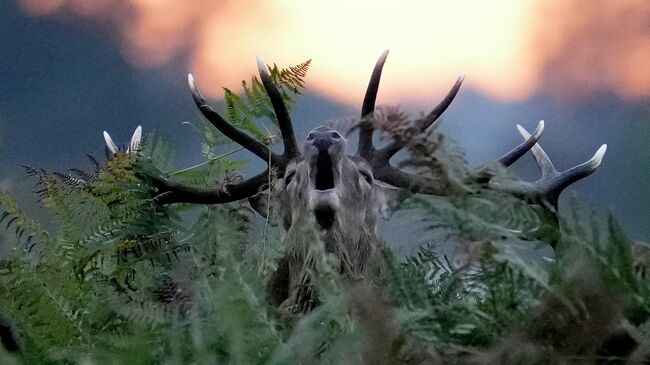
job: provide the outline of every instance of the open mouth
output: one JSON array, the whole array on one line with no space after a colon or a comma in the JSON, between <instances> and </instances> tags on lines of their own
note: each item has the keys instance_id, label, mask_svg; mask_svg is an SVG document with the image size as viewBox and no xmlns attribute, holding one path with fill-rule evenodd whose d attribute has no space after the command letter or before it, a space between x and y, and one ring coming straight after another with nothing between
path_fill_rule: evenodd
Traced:
<instances>
[{"instance_id":1,"label":"open mouth","mask_svg":"<svg viewBox=\"0 0 650 365\"><path fill-rule=\"evenodd\" d=\"M315 189L319 191L323 191L332 189L335 187L334 180L333 164L330 155L325 151L323 151L318 153L316 161Z\"/></svg>"},{"instance_id":2,"label":"open mouth","mask_svg":"<svg viewBox=\"0 0 650 365\"><path fill-rule=\"evenodd\" d=\"M314 210L314 214L317 222L322 229L327 229L331 228L336 220L336 212L331 206L319 206Z\"/></svg>"},{"instance_id":3,"label":"open mouth","mask_svg":"<svg viewBox=\"0 0 650 365\"><path fill-rule=\"evenodd\" d=\"M335 183L335 167L331 157L327 151L320 151L316 157L315 166L313 172L312 179L314 190L317 194L314 197L313 206L313 210L317 222L322 229L328 229L332 227L336 220L336 208L338 205L338 198L334 195Z\"/></svg>"}]
</instances>

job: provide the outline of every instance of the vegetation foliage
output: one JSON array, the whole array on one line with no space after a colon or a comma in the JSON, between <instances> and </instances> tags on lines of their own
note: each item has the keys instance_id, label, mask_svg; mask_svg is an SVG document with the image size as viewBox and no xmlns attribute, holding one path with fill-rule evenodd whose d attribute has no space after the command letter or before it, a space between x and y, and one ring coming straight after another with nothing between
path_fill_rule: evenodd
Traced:
<instances>
[{"instance_id":1,"label":"vegetation foliage","mask_svg":"<svg viewBox=\"0 0 650 365\"><path fill-rule=\"evenodd\" d=\"M242 164L216 152L229 142L204 120L195 128L202 140L205 162L190 168L174 170L172 149L157 137L148 135L137 154L119 153L104 164L91 157L93 172L73 169L67 174L27 168L27 173L36 179L41 203L55 221L56 231L49 232L27 216L8 195L0 193L1 218L14 251L0 262L0 327L2 364L283 364L306 363L342 364L449 363L614 363L623 359L640 362L650 360L650 280L631 255L633 243L627 239L614 219L571 201L555 225L526 201L462 182L468 171L460 150L435 131L411 144L411 157L405 164L445 177L458 187L458 194L450 197L412 196L403 207L404 216L419 224L432 240L413 256L400 259L385 249L385 274L380 285L342 280L318 239L318 232L307 226L305 234L314 234L314 284L322 304L300 318L288 318L267 302L264 284L283 252L282 233L271 221L257 226L238 203L216 206L159 205L145 177L149 174L166 174L181 182L201 186L225 183L236 178L236 168ZM259 139L272 144L273 131L260 128L259 118L275 118L261 83L254 77L240 96L225 88L226 111L231 123ZM309 61L288 69L269 68L289 107L302 88ZM443 255L436 245L452 243L462 248L463 260ZM555 253L544 259L531 250L557 238ZM6 345L9 338L17 339L18 348Z\"/></svg>"}]
</instances>

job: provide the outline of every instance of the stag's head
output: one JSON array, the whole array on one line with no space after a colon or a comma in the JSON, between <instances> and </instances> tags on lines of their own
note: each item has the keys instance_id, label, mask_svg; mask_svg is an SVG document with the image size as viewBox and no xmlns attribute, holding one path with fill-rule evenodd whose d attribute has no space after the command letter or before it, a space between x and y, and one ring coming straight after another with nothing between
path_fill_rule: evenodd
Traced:
<instances>
[{"instance_id":1,"label":"stag's head","mask_svg":"<svg viewBox=\"0 0 650 365\"><path fill-rule=\"evenodd\" d=\"M397 190L437 195L448 195L453 193L443 179L422 176L401 170L391 165L389 160L411 141L398 137L381 148L373 144L374 126L372 122L380 78L388 51L381 55L375 66L363 101L357 151L353 155L346 152L347 141L340 132L328 127L316 127L306 136L301 149L296 141L291 120L280 93L274 84L265 64L258 59L258 67L261 80L274 108L282 138L284 149L282 154L273 152L265 145L226 122L202 97L191 74L188 79L194 100L205 117L222 133L269 164L269 169L244 181L216 189L200 189L181 185L169 180L156 178L154 183L162 194L159 200L164 203L184 202L210 204L226 203L249 198L258 212L263 214L270 208L263 205L259 193L269 188L272 172L281 180L277 210L283 218L285 227L289 228L298 220L311 217L326 231L344 226L374 231L380 216L387 218L395 205ZM545 125L541 122L531 136L522 126L517 126L524 139L521 144L497 160L504 166L509 166L530 150L540 166L542 177L534 182L522 182L506 187L513 193L556 206L560 192L572 183L592 173L599 165L606 149L604 144L591 160L563 172L558 172L537 142L542 134ZM440 103L429 113L414 123L415 133L424 133L449 106L459 90L464 78L461 76ZM489 185L493 176L483 172L469 175L478 182Z\"/></svg>"},{"instance_id":2,"label":"stag's head","mask_svg":"<svg viewBox=\"0 0 650 365\"><path fill-rule=\"evenodd\" d=\"M372 167L365 159L359 156L346 154L347 140L340 132L322 125L310 131L303 143L301 154L289 162L284 173L279 200L280 205L290 209L277 210L283 216L287 228L296 224L302 219L314 217L320 228L327 230L342 230L348 227L358 231L364 229L374 231L379 217L389 218L392 203L396 200L397 189L375 180Z\"/></svg>"},{"instance_id":3,"label":"stag's head","mask_svg":"<svg viewBox=\"0 0 650 365\"><path fill-rule=\"evenodd\" d=\"M273 83L265 65L258 59L260 78L273 106L282 138L283 153L272 152L269 147L226 122L202 97L191 74L188 79L194 101L208 121L226 136L269 164L265 171L248 179L216 188L208 189L186 186L161 177L150 177L159 194L155 199L162 204L176 203L221 204L248 199L255 210L265 216L271 209L280 217L294 244L279 263L278 269L269 282L271 296L276 304L288 299L303 310L313 302L309 289L308 250L312 242L297 228L304 226L300 222L315 222L324 234L325 249L340 259L342 271L353 277L370 274L380 267L379 241L376 230L378 219L389 216L402 192L447 195L455 193L443 176L413 174L390 165L390 159L412 141L397 136L383 147L376 147L373 142L375 105L380 78L388 51L381 55L375 66L363 101L359 131L358 149L352 154L346 153L347 141L339 131L326 127L315 128L306 137L301 148L296 141L291 120L280 93ZM604 144L590 160L563 172L557 171L546 154L537 143L544 129L544 123L540 122L536 130L530 135L522 126L517 126L525 141L496 161L504 166L509 166L530 150L541 169L541 178L533 182L519 182L505 186L494 180L491 174L485 170L478 170L469 174L467 178L488 188L503 190L530 200L554 213L560 193L572 183L589 175L598 168L606 149ZM414 122L410 129L417 134L424 134L448 107L458 92L463 80L461 76L440 103L429 113ZM106 139L110 151L117 150L114 144ZM271 181L280 181L279 188ZM268 192L274 195L271 200Z\"/></svg>"}]
</instances>

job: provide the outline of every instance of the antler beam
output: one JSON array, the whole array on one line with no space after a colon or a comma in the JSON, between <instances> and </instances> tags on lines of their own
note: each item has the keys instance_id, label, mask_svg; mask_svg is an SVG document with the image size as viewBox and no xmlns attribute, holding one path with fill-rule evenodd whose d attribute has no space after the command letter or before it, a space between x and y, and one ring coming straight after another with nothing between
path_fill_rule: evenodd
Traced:
<instances>
[{"instance_id":1,"label":"antler beam","mask_svg":"<svg viewBox=\"0 0 650 365\"><path fill-rule=\"evenodd\" d=\"M157 178L152 181L153 185L157 188L159 193L155 200L161 204L184 203L207 204L219 204L228 203L244 199L252 196L267 188L269 179L269 169L240 183L234 184L228 184L221 188L211 189L204 189L187 186L165 179Z\"/></svg>"}]
</instances>

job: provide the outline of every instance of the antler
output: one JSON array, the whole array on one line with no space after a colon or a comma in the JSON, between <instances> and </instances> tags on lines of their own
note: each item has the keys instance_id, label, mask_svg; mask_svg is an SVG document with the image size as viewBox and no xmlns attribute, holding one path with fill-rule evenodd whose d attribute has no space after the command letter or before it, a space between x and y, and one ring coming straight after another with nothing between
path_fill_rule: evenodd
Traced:
<instances>
[{"instance_id":1,"label":"antler","mask_svg":"<svg viewBox=\"0 0 650 365\"><path fill-rule=\"evenodd\" d=\"M374 112L378 89L383 68L385 62L389 52L389 50L385 50L379 58L373 70L363 102L361 114L362 121L366 118L371 117ZM373 144L373 135L374 127L372 122L364 121L366 122L360 124L359 141L357 154L369 161L371 160L376 151Z\"/></svg>"},{"instance_id":2,"label":"antler","mask_svg":"<svg viewBox=\"0 0 650 365\"><path fill-rule=\"evenodd\" d=\"M539 144L535 142L530 149L541 172L541 176L537 181L531 182L518 182L518 184L510 187L507 190L513 193L540 199L549 202L553 207L557 208L559 196L563 190L573 183L590 175L599 167L606 152L607 148L607 144L602 144L590 160L562 172L558 172L548 156ZM524 139L531 140L532 138L529 132L520 125L517 125L517 129Z\"/></svg>"},{"instance_id":3,"label":"antler","mask_svg":"<svg viewBox=\"0 0 650 365\"><path fill-rule=\"evenodd\" d=\"M266 70L266 66L258 55L256 59L261 80L271 101L277 118L280 131L283 139L284 153L287 157L292 158L299 155L299 151L289 114L285 104L279 91L274 85L271 77Z\"/></svg>"},{"instance_id":4,"label":"antler","mask_svg":"<svg viewBox=\"0 0 650 365\"><path fill-rule=\"evenodd\" d=\"M378 149L373 145L372 139L374 130L372 120L368 120L374 112L376 99L382 71L388 54L388 49L378 59L370 79L362 107L362 122L360 126L358 155L365 158L372 165L375 178L381 180L394 186L404 188L414 192L436 195L449 195L448 185L443 180L435 180L403 171L390 165L390 159L399 151L408 145L409 141L397 136L387 145ZM524 142L497 160L503 166L508 167L520 158L527 152L531 150L542 172L542 177L534 182L521 182L507 188L500 188L515 194L547 201L556 207L560 193L571 184L591 174L599 167L606 150L606 145L602 145L592 159L561 173L557 171L544 151L537 143L544 130L544 121L540 121L532 135L519 125L517 127L520 133L524 138ZM434 123L449 106L457 94L464 79L462 74L441 102L429 113L424 118L417 120L414 127L417 133L423 133ZM487 171L477 171L470 176L475 181L481 183L488 183L494 176Z\"/></svg>"},{"instance_id":5,"label":"antler","mask_svg":"<svg viewBox=\"0 0 650 365\"><path fill-rule=\"evenodd\" d=\"M407 145L407 141L397 139L380 149L376 149L373 144L373 138L374 126L371 119L375 109L375 104L383 67L389 52L385 50L376 63L370 79L363 103L361 115L362 119L360 126L359 141L357 154L367 160L373 168L374 177L394 186L408 189L414 192L423 192L434 194L443 195L445 188L444 183L402 171L390 165L389 161L398 151ZM432 111L419 121L415 127L418 132L423 132L432 125L449 106L457 94L465 77L461 75L445 97Z\"/></svg>"},{"instance_id":6,"label":"antler","mask_svg":"<svg viewBox=\"0 0 650 365\"><path fill-rule=\"evenodd\" d=\"M132 153L137 152L140 146L142 135L142 126L137 126L133 134L129 145L125 151L128 154ZM103 135L106 147L106 152L108 160L109 159L113 158L121 149L116 145L107 131L103 131Z\"/></svg>"},{"instance_id":7,"label":"antler","mask_svg":"<svg viewBox=\"0 0 650 365\"><path fill-rule=\"evenodd\" d=\"M270 173L283 174L289 161L300 154L296 141L292 124L285 104L279 91L275 86L262 61L258 56L257 63L260 77L274 109L283 141L284 149L282 154L273 153L267 146L231 125L212 108L207 103L200 93L193 76L189 73L188 81L192 96L199 109L208 121L226 136L268 163L268 168L263 172L239 183L225 185L221 188L205 189L187 186L162 178L153 178L153 184L160 194L156 199L162 204L177 203L189 203L216 204L232 202L250 197L267 188Z\"/></svg>"}]
</instances>

